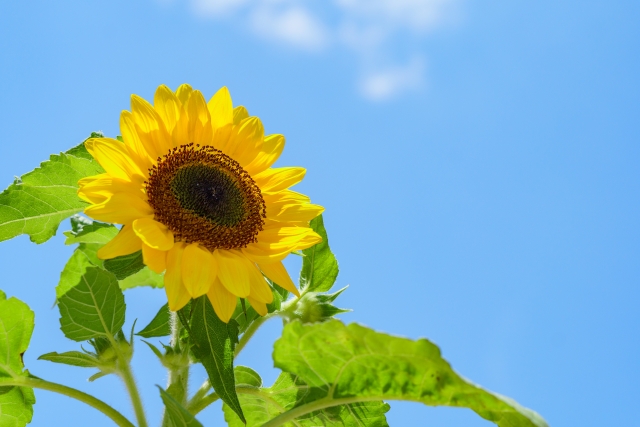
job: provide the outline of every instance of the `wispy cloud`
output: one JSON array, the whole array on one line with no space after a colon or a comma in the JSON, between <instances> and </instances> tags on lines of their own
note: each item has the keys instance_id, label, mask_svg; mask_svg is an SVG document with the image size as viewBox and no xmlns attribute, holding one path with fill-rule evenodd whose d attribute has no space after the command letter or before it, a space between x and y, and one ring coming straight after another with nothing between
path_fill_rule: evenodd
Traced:
<instances>
[{"instance_id":1,"label":"wispy cloud","mask_svg":"<svg viewBox=\"0 0 640 427\"><path fill-rule=\"evenodd\" d=\"M333 0L324 2L309 0L189 0L193 9L198 15L218 19L230 17L240 18L255 35L263 39L299 50L317 52L333 48L347 49L355 53L360 69L358 87L363 96L372 100L385 100L406 92L424 89L426 67L423 53L417 47L413 52L404 50L405 58L395 58L395 43L416 46L433 31L452 22L455 18L459 0Z\"/></svg>"}]
</instances>

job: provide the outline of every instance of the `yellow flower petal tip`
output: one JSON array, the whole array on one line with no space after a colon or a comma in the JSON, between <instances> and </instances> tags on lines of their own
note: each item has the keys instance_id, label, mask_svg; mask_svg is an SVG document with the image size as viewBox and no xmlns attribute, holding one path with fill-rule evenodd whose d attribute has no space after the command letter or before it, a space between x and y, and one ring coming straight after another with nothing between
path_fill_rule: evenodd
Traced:
<instances>
[{"instance_id":1,"label":"yellow flower petal tip","mask_svg":"<svg viewBox=\"0 0 640 427\"><path fill-rule=\"evenodd\" d=\"M298 291L281 262L291 252L309 247L319 241L319 236L310 229L308 222L323 211L322 206L312 205L309 198L288 189L304 178L306 169L297 167L271 168L284 148L284 137L280 135L264 135L264 128L259 118L250 116L245 106L234 107L228 87L221 88L206 102L203 94L184 83L175 92L164 85L158 86L152 104L137 95L131 95L131 112L125 111L119 117L123 141L106 138L89 139L85 144L86 148L103 167L106 173L80 180L78 195L89 204L84 213L95 219L123 225L121 232L98 252L99 258L108 259L142 250L144 263L155 272L165 271L165 289L171 311L181 309L190 299L206 295L220 319L228 323L235 309L237 298L246 298L259 314L266 315L266 305L274 298L263 275L296 295Z\"/></svg>"}]
</instances>

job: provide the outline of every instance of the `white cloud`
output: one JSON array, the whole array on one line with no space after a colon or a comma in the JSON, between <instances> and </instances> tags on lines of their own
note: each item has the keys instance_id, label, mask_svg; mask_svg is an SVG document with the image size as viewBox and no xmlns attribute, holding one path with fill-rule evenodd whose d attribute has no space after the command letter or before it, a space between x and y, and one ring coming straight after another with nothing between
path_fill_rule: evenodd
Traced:
<instances>
[{"instance_id":1,"label":"white cloud","mask_svg":"<svg viewBox=\"0 0 640 427\"><path fill-rule=\"evenodd\" d=\"M360 91L366 98L374 100L386 100L405 91L416 90L424 87L425 62L419 51L405 52L406 58L415 58L400 66L397 60L390 60L398 50L395 44L400 43L417 46L432 30L449 23L455 19L459 0L236 0L189 0L195 12L200 15L221 19L232 16L245 23L250 30L263 39L289 47L307 51L320 51L329 47L346 49L355 53L362 77L358 84ZM320 7L323 14L317 13Z\"/></svg>"},{"instance_id":2,"label":"white cloud","mask_svg":"<svg viewBox=\"0 0 640 427\"><path fill-rule=\"evenodd\" d=\"M359 81L359 88L363 96L374 101L382 101L387 100L403 92L414 90L421 90L424 86L424 74L425 68L424 59L416 57L406 65L402 66L395 66L366 75Z\"/></svg>"},{"instance_id":3,"label":"white cloud","mask_svg":"<svg viewBox=\"0 0 640 427\"><path fill-rule=\"evenodd\" d=\"M290 46L301 48L307 50L317 50L325 47L329 39L328 32L322 23L318 20L307 10L299 6L294 6L283 9L271 6L271 7L264 5L253 11L250 16L250 22L251 26L256 33L264 38L283 43Z\"/></svg>"}]
</instances>

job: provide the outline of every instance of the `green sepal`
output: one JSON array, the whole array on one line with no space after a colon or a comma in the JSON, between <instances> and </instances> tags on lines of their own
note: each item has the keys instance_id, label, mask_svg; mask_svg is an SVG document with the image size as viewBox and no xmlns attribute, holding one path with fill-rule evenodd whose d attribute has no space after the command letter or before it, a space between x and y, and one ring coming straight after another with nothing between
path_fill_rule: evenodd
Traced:
<instances>
[{"instance_id":1,"label":"green sepal","mask_svg":"<svg viewBox=\"0 0 640 427\"><path fill-rule=\"evenodd\" d=\"M489 392L467 381L454 372L448 362L443 359L437 346L425 339L411 340L380 333L356 324L345 325L336 320L308 325L295 321L285 326L282 337L274 344L274 364L286 372L296 375L318 393L317 397L328 404L336 403L378 400L403 400L419 402L432 406L468 407L482 417L502 427L547 427L546 422L536 413L519 405L511 400Z\"/></svg>"},{"instance_id":2,"label":"green sepal","mask_svg":"<svg viewBox=\"0 0 640 427\"><path fill-rule=\"evenodd\" d=\"M79 283L67 291L59 300L60 319L61 329L67 338L77 341L83 341L109 335L115 336L121 329L125 320L125 307L124 296L113 274L95 267L87 268Z\"/></svg>"},{"instance_id":3,"label":"green sepal","mask_svg":"<svg viewBox=\"0 0 640 427\"><path fill-rule=\"evenodd\" d=\"M56 234L57 228L62 220L83 210L88 204L77 196L78 180L85 177L99 174L104 172L103 168L91 157L84 147L84 142L60 155L51 155L49 160L41 163L39 167L17 179L6 189L0 195L0 241L7 240L22 234L29 235L31 241L38 244L46 241ZM90 137L98 137L103 135L94 133Z\"/></svg>"},{"instance_id":4,"label":"green sepal","mask_svg":"<svg viewBox=\"0 0 640 427\"><path fill-rule=\"evenodd\" d=\"M324 239L315 245L302 251L304 256L300 276L300 287L302 292L326 292L330 290L335 282L339 272L338 263L336 258L330 249L326 230L324 226L322 214L310 221L310 227Z\"/></svg>"},{"instance_id":5,"label":"green sepal","mask_svg":"<svg viewBox=\"0 0 640 427\"><path fill-rule=\"evenodd\" d=\"M148 325L140 331L135 334L141 336L145 338L162 337L170 335L171 331L170 322L170 312L167 303L161 307L157 313Z\"/></svg>"},{"instance_id":6,"label":"green sepal","mask_svg":"<svg viewBox=\"0 0 640 427\"><path fill-rule=\"evenodd\" d=\"M235 345L238 341L238 323L232 319L227 323L222 322L217 316L209 300L205 295L194 300L191 307L190 334L192 345L191 349L198 361L203 364L207 372L209 380L215 391L226 404L230 406L240 419L245 420L235 389L235 379L233 365Z\"/></svg>"},{"instance_id":7,"label":"green sepal","mask_svg":"<svg viewBox=\"0 0 640 427\"><path fill-rule=\"evenodd\" d=\"M168 427L202 427L202 424L167 392L158 386L164 404L166 409L166 415L169 421Z\"/></svg>"},{"instance_id":8,"label":"green sepal","mask_svg":"<svg viewBox=\"0 0 640 427\"><path fill-rule=\"evenodd\" d=\"M335 306L331 303L348 287L346 287L332 294L322 294L315 292L305 292L295 305L295 311L286 313L290 320L299 320L304 323L324 322L339 314L350 312L350 309L342 309Z\"/></svg>"}]
</instances>

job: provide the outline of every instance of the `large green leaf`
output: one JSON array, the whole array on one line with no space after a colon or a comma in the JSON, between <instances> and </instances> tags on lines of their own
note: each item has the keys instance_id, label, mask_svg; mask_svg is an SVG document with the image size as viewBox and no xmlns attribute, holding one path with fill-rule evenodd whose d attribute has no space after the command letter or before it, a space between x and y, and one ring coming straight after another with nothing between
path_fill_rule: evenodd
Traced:
<instances>
[{"instance_id":1,"label":"large green leaf","mask_svg":"<svg viewBox=\"0 0 640 427\"><path fill-rule=\"evenodd\" d=\"M268 388L259 388L260 384L258 375L249 376L247 372L236 370L236 379L239 398L242 406L246 409L247 427L258 427L279 415L323 396L322 392L318 397L317 391L309 387L300 379L290 373L282 373L277 379L273 386ZM296 417L284 426L290 427L314 427L318 426L333 427L388 427L385 414L389 409L389 405L380 401L375 402L358 402L332 407L325 408ZM223 405L225 419L230 427L244 427L243 423L227 405Z\"/></svg>"},{"instance_id":2,"label":"large green leaf","mask_svg":"<svg viewBox=\"0 0 640 427\"><path fill-rule=\"evenodd\" d=\"M18 179L0 194L0 241L7 240L22 234L28 234L34 243L43 243L56 234L59 223L66 218L84 209L88 205L77 196L78 180L88 176L99 174L105 172L102 168L86 151L82 143L67 152L56 155L51 155L49 160L41 163L40 167L24 175ZM92 137L101 135L92 133Z\"/></svg>"},{"instance_id":3,"label":"large green leaf","mask_svg":"<svg viewBox=\"0 0 640 427\"><path fill-rule=\"evenodd\" d=\"M77 285L68 290L59 300L60 318L61 328L67 338L77 341L81 341L110 335L114 336L123 326L125 319L125 304L123 294L114 275L108 272L95 267L87 268Z\"/></svg>"},{"instance_id":4,"label":"large green leaf","mask_svg":"<svg viewBox=\"0 0 640 427\"><path fill-rule=\"evenodd\" d=\"M327 234L323 222L322 214L310 221L311 228L319 234L323 239L320 243L302 251L304 256L300 278L300 287L305 292L324 292L329 291L335 282L339 271L337 261L329 246Z\"/></svg>"},{"instance_id":5,"label":"large green leaf","mask_svg":"<svg viewBox=\"0 0 640 427\"><path fill-rule=\"evenodd\" d=\"M510 400L487 391L465 380L452 370L449 364L442 358L438 347L425 339L413 340L382 334L356 324L345 325L336 320L309 325L293 322L285 326L282 337L275 343L274 357L275 365L287 372L297 375L317 393L318 400L296 408L296 414L304 413L306 407L309 411L349 403L388 400L407 400L435 406L439 405L471 408L482 417L495 423L501 427L547 427L546 422L536 413Z\"/></svg>"},{"instance_id":6,"label":"large green leaf","mask_svg":"<svg viewBox=\"0 0 640 427\"><path fill-rule=\"evenodd\" d=\"M87 269L97 267L102 268L102 260L97 258L97 252L101 245L92 243L81 243L71 255L60 275L60 279L56 288L56 297L59 299L68 291L79 283L80 283L82 276L86 273Z\"/></svg>"},{"instance_id":7,"label":"large green leaf","mask_svg":"<svg viewBox=\"0 0 640 427\"><path fill-rule=\"evenodd\" d=\"M22 354L27 350L34 326L34 313L26 304L15 298L6 299L4 292L0 291L0 377L14 377L27 374L23 369ZM1 387L0 398L0 427L23 427L31 421L33 413L33 405L36 400L32 389L24 387Z\"/></svg>"},{"instance_id":8,"label":"large green leaf","mask_svg":"<svg viewBox=\"0 0 640 427\"><path fill-rule=\"evenodd\" d=\"M216 392L225 403L231 407L236 414L244 421L244 416L236 393L233 363L235 346L238 339L238 325L233 319L226 323L222 322L217 316L211 304L205 295L193 301L191 309L190 336L193 344L192 350L197 359L202 363L206 370L211 384Z\"/></svg>"},{"instance_id":9,"label":"large green leaf","mask_svg":"<svg viewBox=\"0 0 640 427\"><path fill-rule=\"evenodd\" d=\"M167 427L202 427L202 424L168 393L158 386L161 396L166 409Z\"/></svg>"}]
</instances>

